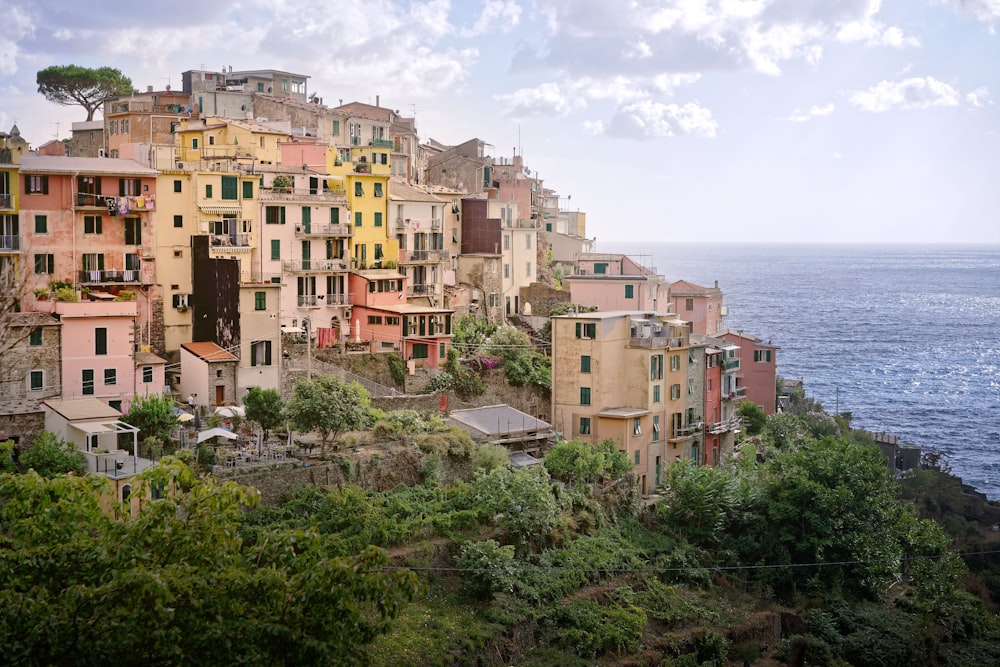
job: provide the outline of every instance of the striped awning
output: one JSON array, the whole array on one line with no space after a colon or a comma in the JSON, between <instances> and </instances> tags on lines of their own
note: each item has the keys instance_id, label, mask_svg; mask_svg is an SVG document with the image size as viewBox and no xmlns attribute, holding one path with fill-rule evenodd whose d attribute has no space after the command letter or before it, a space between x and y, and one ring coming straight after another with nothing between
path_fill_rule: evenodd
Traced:
<instances>
[{"instance_id":1,"label":"striped awning","mask_svg":"<svg viewBox=\"0 0 1000 667\"><path fill-rule=\"evenodd\" d=\"M215 215L236 215L238 216L242 214L242 208L238 205L200 205L199 208L203 213Z\"/></svg>"}]
</instances>

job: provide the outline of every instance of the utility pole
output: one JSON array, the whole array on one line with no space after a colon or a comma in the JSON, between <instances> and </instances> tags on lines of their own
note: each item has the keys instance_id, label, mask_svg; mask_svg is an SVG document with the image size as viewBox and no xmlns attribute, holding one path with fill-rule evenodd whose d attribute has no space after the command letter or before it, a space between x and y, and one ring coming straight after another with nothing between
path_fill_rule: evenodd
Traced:
<instances>
[{"instance_id":1,"label":"utility pole","mask_svg":"<svg viewBox=\"0 0 1000 667\"><path fill-rule=\"evenodd\" d=\"M307 380L311 380L311 332L310 328L311 324L310 319L307 317L303 319L303 324L306 333L307 353Z\"/></svg>"}]
</instances>

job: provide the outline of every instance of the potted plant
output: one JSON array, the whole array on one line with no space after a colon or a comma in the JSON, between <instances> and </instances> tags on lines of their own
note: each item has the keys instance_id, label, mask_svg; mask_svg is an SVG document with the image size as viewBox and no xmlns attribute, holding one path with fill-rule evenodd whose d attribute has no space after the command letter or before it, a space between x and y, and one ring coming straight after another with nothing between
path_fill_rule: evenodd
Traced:
<instances>
[{"instance_id":1,"label":"potted plant","mask_svg":"<svg viewBox=\"0 0 1000 667\"><path fill-rule=\"evenodd\" d=\"M75 290L71 287L62 287L57 290L55 294L55 300L62 302L77 302L79 298Z\"/></svg>"},{"instance_id":2,"label":"potted plant","mask_svg":"<svg viewBox=\"0 0 1000 667\"><path fill-rule=\"evenodd\" d=\"M275 191L286 192L290 192L293 185L292 179L288 176L283 174L278 174L274 179L272 183L272 189Z\"/></svg>"},{"instance_id":3,"label":"potted plant","mask_svg":"<svg viewBox=\"0 0 1000 667\"><path fill-rule=\"evenodd\" d=\"M120 290L114 300L115 301L135 301L135 293L129 290Z\"/></svg>"},{"instance_id":4,"label":"potted plant","mask_svg":"<svg viewBox=\"0 0 1000 667\"><path fill-rule=\"evenodd\" d=\"M38 288L33 291L35 298L40 301L47 301L51 290L44 288Z\"/></svg>"}]
</instances>

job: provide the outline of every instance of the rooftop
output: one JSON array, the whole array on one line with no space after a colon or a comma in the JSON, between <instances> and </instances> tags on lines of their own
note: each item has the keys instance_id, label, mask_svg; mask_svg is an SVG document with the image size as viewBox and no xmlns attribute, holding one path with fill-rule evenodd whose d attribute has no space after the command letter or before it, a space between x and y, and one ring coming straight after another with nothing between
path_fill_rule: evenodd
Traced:
<instances>
[{"instance_id":1,"label":"rooftop","mask_svg":"<svg viewBox=\"0 0 1000 667\"><path fill-rule=\"evenodd\" d=\"M155 177L159 171L146 167L132 160L112 158L24 155L21 164L22 171L42 173L62 173L74 175L79 173L90 174L124 174Z\"/></svg>"},{"instance_id":2,"label":"rooftop","mask_svg":"<svg viewBox=\"0 0 1000 667\"><path fill-rule=\"evenodd\" d=\"M504 437L514 434L529 434L551 429L551 425L528 414L507 405L503 404L462 410L453 411L449 413L449 417L467 429L471 429L489 438Z\"/></svg>"},{"instance_id":3,"label":"rooftop","mask_svg":"<svg viewBox=\"0 0 1000 667\"><path fill-rule=\"evenodd\" d=\"M238 358L231 353L212 342L194 342L190 343L182 343L181 347L191 353L203 360L209 362L238 361Z\"/></svg>"},{"instance_id":4,"label":"rooftop","mask_svg":"<svg viewBox=\"0 0 1000 667\"><path fill-rule=\"evenodd\" d=\"M73 421L89 419L116 419L121 417L121 413L107 404L95 398L67 399L66 400L54 399L45 400L42 404L69 421Z\"/></svg>"}]
</instances>

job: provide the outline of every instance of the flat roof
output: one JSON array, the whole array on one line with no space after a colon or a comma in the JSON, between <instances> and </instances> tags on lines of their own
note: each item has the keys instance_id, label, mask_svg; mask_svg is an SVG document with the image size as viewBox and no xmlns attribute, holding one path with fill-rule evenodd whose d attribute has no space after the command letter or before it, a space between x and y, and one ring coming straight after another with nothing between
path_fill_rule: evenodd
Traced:
<instances>
[{"instance_id":1,"label":"flat roof","mask_svg":"<svg viewBox=\"0 0 1000 667\"><path fill-rule=\"evenodd\" d=\"M622 419L632 418L647 415L650 411L644 408L622 407L603 410L597 413L597 416L604 417Z\"/></svg>"},{"instance_id":2,"label":"flat roof","mask_svg":"<svg viewBox=\"0 0 1000 667\"><path fill-rule=\"evenodd\" d=\"M157 170L146 167L133 160L110 158L26 155L21 158L21 172L84 174L100 173L107 174L126 174L144 176L155 176L159 174Z\"/></svg>"},{"instance_id":3,"label":"flat roof","mask_svg":"<svg viewBox=\"0 0 1000 667\"><path fill-rule=\"evenodd\" d=\"M551 429L551 425L530 415L505 404L453 411L449 413L449 417L463 426L476 431L488 437L501 437L513 434L527 434Z\"/></svg>"},{"instance_id":4,"label":"flat roof","mask_svg":"<svg viewBox=\"0 0 1000 667\"><path fill-rule=\"evenodd\" d=\"M122 413L96 398L80 398L78 399L53 399L45 400L42 404L61 416L70 421L93 419L116 419L121 417Z\"/></svg>"},{"instance_id":5,"label":"flat roof","mask_svg":"<svg viewBox=\"0 0 1000 667\"><path fill-rule=\"evenodd\" d=\"M231 353L212 342L193 342L191 343L182 343L181 347L186 350L205 361L211 362L228 361L238 361L238 358Z\"/></svg>"}]
</instances>

